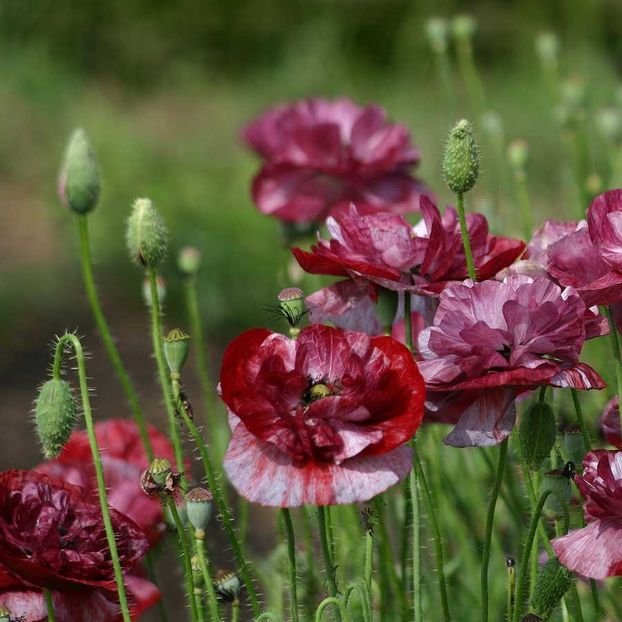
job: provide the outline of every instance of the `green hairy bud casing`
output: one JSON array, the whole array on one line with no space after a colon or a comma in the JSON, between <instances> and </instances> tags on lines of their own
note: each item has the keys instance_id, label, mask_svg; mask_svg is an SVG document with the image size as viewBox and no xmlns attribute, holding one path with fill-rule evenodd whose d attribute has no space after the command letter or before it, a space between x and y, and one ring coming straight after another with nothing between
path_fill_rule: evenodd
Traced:
<instances>
[{"instance_id":1,"label":"green hairy bud casing","mask_svg":"<svg viewBox=\"0 0 622 622\"><path fill-rule=\"evenodd\" d=\"M545 619L547 619L570 587L572 582L572 575L569 570L562 565L557 558L553 557L541 568L537 575L534 594L531 600L530 607L535 613Z\"/></svg>"},{"instance_id":2,"label":"green hairy bud casing","mask_svg":"<svg viewBox=\"0 0 622 622\"><path fill-rule=\"evenodd\" d=\"M98 168L94 153L85 131L77 128L72 134L67 146L59 179L59 193L63 202L73 211L80 214L88 213L94 209L99 199L101 187Z\"/></svg>"},{"instance_id":3,"label":"green hairy bud casing","mask_svg":"<svg viewBox=\"0 0 622 622\"><path fill-rule=\"evenodd\" d=\"M556 440L557 429L554 414L550 406L544 402L539 401L530 405L522 417L519 430L520 451L525 465L532 470L538 470L542 463L550 454Z\"/></svg>"},{"instance_id":4,"label":"green hairy bud casing","mask_svg":"<svg viewBox=\"0 0 622 622\"><path fill-rule=\"evenodd\" d=\"M130 256L134 262L146 268L154 268L165 258L167 251L167 239L168 235L166 226L161 216L154 206L151 200L144 198L139 198L134 202L131 215L128 221L126 236L127 245Z\"/></svg>"},{"instance_id":5,"label":"green hairy bud casing","mask_svg":"<svg viewBox=\"0 0 622 622\"><path fill-rule=\"evenodd\" d=\"M43 448L43 453L46 459L52 459L58 456L75 428L77 416L75 403L70 385L62 379L52 378L44 383L40 389L35 404L35 420L37 433Z\"/></svg>"},{"instance_id":6,"label":"green hairy bud casing","mask_svg":"<svg viewBox=\"0 0 622 622\"><path fill-rule=\"evenodd\" d=\"M449 188L456 194L462 194L473 188L479 178L479 150L474 137L472 125L469 121L462 119L456 123L450 132L445 150L442 167L444 177Z\"/></svg>"}]
</instances>

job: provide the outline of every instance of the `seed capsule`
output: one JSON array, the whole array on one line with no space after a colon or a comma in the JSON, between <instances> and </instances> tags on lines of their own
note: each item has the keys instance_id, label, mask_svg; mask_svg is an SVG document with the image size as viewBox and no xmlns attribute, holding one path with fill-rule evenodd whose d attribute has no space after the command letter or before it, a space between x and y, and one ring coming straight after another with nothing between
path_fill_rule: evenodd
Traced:
<instances>
[{"instance_id":1,"label":"seed capsule","mask_svg":"<svg viewBox=\"0 0 622 622\"><path fill-rule=\"evenodd\" d=\"M180 374L188 356L190 336L181 329L172 329L164 339L164 352L169 370L172 374Z\"/></svg>"},{"instance_id":2,"label":"seed capsule","mask_svg":"<svg viewBox=\"0 0 622 622\"><path fill-rule=\"evenodd\" d=\"M188 493L186 498L187 502L186 507L189 522L197 532L204 533L211 518L213 507L213 496L209 490L199 487L193 489Z\"/></svg>"},{"instance_id":3,"label":"seed capsule","mask_svg":"<svg viewBox=\"0 0 622 622\"><path fill-rule=\"evenodd\" d=\"M228 602L231 602L238 599L239 594L241 590L241 584L236 574L232 572L220 570L217 574L214 581L214 587L219 597Z\"/></svg>"}]
</instances>

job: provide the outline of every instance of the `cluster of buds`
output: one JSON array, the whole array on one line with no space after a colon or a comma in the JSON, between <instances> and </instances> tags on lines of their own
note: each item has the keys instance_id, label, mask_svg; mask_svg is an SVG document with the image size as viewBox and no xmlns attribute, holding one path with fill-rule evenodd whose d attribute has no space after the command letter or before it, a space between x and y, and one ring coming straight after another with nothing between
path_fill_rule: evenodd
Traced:
<instances>
[{"instance_id":1,"label":"cluster of buds","mask_svg":"<svg viewBox=\"0 0 622 622\"><path fill-rule=\"evenodd\" d=\"M140 482L141 488L146 495L152 497L174 495L178 492L181 475L174 472L168 460L161 458L155 458L147 469L142 473Z\"/></svg>"}]
</instances>

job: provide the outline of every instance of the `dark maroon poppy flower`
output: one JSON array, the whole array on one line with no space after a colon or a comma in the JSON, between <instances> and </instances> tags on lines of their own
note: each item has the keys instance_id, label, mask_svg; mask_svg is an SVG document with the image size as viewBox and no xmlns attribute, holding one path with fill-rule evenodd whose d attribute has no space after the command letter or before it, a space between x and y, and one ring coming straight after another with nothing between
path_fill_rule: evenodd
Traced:
<instances>
[{"instance_id":1,"label":"dark maroon poppy flower","mask_svg":"<svg viewBox=\"0 0 622 622\"><path fill-rule=\"evenodd\" d=\"M448 286L441 295L433 326L422 331L419 338L419 350L423 360L420 365L437 418L457 421L457 425L445 440L449 444L458 446L494 444L506 438L515 422L514 399L519 391L543 385L548 385L580 389L603 388L605 383L592 368L578 361L585 337L585 305L576 292L569 288L563 289L549 279L518 275L509 277L503 281L465 282ZM451 398L437 393L451 393Z\"/></svg>"},{"instance_id":2,"label":"dark maroon poppy flower","mask_svg":"<svg viewBox=\"0 0 622 622\"><path fill-rule=\"evenodd\" d=\"M32 585L62 591L84 585L114 591L116 587L100 507L84 500L84 491L78 487L37 472L12 470L0 473L0 560L9 571ZM121 563L124 570L129 570L143 557L147 549L147 540L135 523L112 508L111 515Z\"/></svg>"},{"instance_id":3,"label":"dark maroon poppy flower","mask_svg":"<svg viewBox=\"0 0 622 622\"><path fill-rule=\"evenodd\" d=\"M582 476L575 476L575 482L585 500L584 513L587 526L552 541L552 545L560 561L569 569L586 577L597 579L622 575L622 452L599 450L588 453L584 461L584 471Z\"/></svg>"},{"instance_id":4,"label":"dark maroon poppy flower","mask_svg":"<svg viewBox=\"0 0 622 622\"><path fill-rule=\"evenodd\" d=\"M128 517L141 527L152 545L164 534L165 528L161 503L156 499L150 499L140 491L140 475L150 464L143 446L137 426L134 422L122 419L113 419L97 423L94 428L101 453L105 480L107 487L109 505ZM86 494L86 499L95 504L99 503L94 469L88 437L85 431L76 431L72 435L58 458L39 465L36 470L63 480L71 484L82 487ZM156 456L174 462L174 452L168 438L150 425L148 433Z\"/></svg>"},{"instance_id":5,"label":"dark maroon poppy flower","mask_svg":"<svg viewBox=\"0 0 622 622\"><path fill-rule=\"evenodd\" d=\"M311 99L270 109L244 130L244 139L264 160L264 165L254 181L252 191L254 201L262 212L290 222L323 222L331 212L354 200L365 213L384 211L403 213L418 210L420 194L427 191L408 171L419 162L419 152L412 145L405 126L387 123L385 111L376 106L362 107L346 99L333 100Z\"/></svg>"},{"instance_id":6,"label":"dark maroon poppy flower","mask_svg":"<svg viewBox=\"0 0 622 622\"><path fill-rule=\"evenodd\" d=\"M391 337L375 337L320 325L312 325L303 329L296 341L264 329L249 330L233 341L225 352L221 374L221 395L229 409L233 435L224 462L225 471L235 488L249 500L265 505L287 507L305 504L327 505L360 502L374 497L405 477L412 465L410 448L405 445L419 427L423 414L423 381L410 352Z\"/></svg>"},{"instance_id":7,"label":"dark maroon poppy flower","mask_svg":"<svg viewBox=\"0 0 622 622\"><path fill-rule=\"evenodd\" d=\"M403 217L389 214L361 215L353 204L348 211L327 219L327 227L332 237L329 241L320 238L309 253L297 247L292 251L304 271L316 274L330 274L338 276L363 277L389 289L410 291L422 295L438 295L449 282L462 280L467 277L466 263L457 215L453 208L448 208L442 218L436 206L425 198L420 201L424 219L414 229ZM471 241L475 266L480 280L488 279L513 262L524 251L524 243L516 239L490 236L486 218L480 214L469 214L466 219Z\"/></svg>"}]
</instances>

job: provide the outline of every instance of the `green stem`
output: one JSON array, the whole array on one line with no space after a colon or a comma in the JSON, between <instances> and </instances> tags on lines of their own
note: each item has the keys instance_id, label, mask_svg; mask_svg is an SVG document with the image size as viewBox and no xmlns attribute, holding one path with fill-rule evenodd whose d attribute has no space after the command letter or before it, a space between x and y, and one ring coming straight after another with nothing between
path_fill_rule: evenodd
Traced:
<instances>
[{"instance_id":1,"label":"green stem","mask_svg":"<svg viewBox=\"0 0 622 622\"><path fill-rule=\"evenodd\" d=\"M415 622L423 622L422 587L421 556L420 511L417 475L414 465L409 474L408 485L409 483L409 499L411 507L412 523L412 564L413 568L412 575L413 601L413 614ZM412 439L411 444L414 456L416 453L416 439Z\"/></svg>"},{"instance_id":2,"label":"green stem","mask_svg":"<svg viewBox=\"0 0 622 622\"><path fill-rule=\"evenodd\" d=\"M508 443L507 437L500 445L499 458L494 486L490 497L487 514L483 547L481 574L481 593L482 621L487 622L489 614L488 573L496 504L498 499L506 463Z\"/></svg>"},{"instance_id":3,"label":"green stem","mask_svg":"<svg viewBox=\"0 0 622 622\"><path fill-rule=\"evenodd\" d=\"M336 599L338 591L335 576L335 569L333 560L331 554L331 546L328 540L326 517L326 506L318 506L318 528L321 547L327 578L327 583L329 596ZM316 619L319 619L316 613Z\"/></svg>"},{"instance_id":4,"label":"green stem","mask_svg":"<svg viewBox=\"0 0 622 622\"><path fill-rule=\"evenodd\" d=\"M371 600L369 591L366 584L361 582L349 585L346 589L343 600L345 609L348 610L348 606L351 596L355 591L358 593L363 613L363 622L372 622Z\"/></svg>"},{"instance_id":5,"label":"green stem","mask_svg":"<svg viewBox=\"0 0 622 622\"><path fill-rule=\"evenodd\" d=\"M233 601L232 605L231 622L239 622L240 616L240 602L237 598Z\"/></svg>"},{"instance_id":6,"label":"green stem","mask_svg":"<svg viewBox=\"0 0 622 622\"><path fill-rule=\"evenodd\" d=\"M48 619L48 622L54 622L56 621L51 591L48 589L43 589L45 599Z\"/></svg>"},{"instance_id":7,"label":"green stem","mask_svg":"<svg viewBox=\"0 0 622 622\"><path fill-rule=\"evenodd\" d=\"M584 619L581 602L576 585L576 581L574 579L569 589L574 613L574 618L576 622L584 622Z\"/></svg>"},{"instance_id":8,"label":"green stem","mask_svg":"<svg viewBox=\"0 0 622 622\"><path fill-rule=\"evenodd\" d=\"M144 559L148 579L153 583L157 585L158 583L155 570L153 557L154 549L149 550ZM160 598L157 605L160 622L168 622L168 617L164 603L162 598Z\"/></svg>"},{"instance_id":9,"label":"green stem","mask_svg":"<svg viewBox=\"0 0 622 622\"><path fill-rule=\"evenodd\" d=\"M591 451L591 440L589 432L587 428L577 392L575 389L571 389L571 394L575 410L583 439L585 445L586 451Z\"/></svg>"},{"instance_id":10,"label":"green stem","mask_svg":"<svg viewBox=\"0 0 622 622\"><path fill-rule=\"evenodd\" d=\"M185 467L180 437L175 414L176 408L173 399L169 377L163 351L163 340L161 320L161 312L157 288L157 275L155 270L151 268L147 271L151 294L151 328L153 349L156 360L159 379L164 399L168 420L170 437L173 446L176 464L179 473L184 473Z\"/></svg>"},{"instance_id":11,"label":"green stem","mask_svg":"<svg viewBox=\"0 0 622 622\"><path fill-rule=\"evenodd\" d=\"M281 514L287 538L288 560L289 570L290 590L289 601L291 622L298 622L299 618L299 610L297 588L297 571L296 562L295 539L293 524L289 510L286 508L281 508Z\"/></svg>"},{"instance_id":12,"label":"green stem","mask_svg":"<svg viewBox=\"0 0 622 622\"><path fill-rule=\"evenodd\" d=\"M470 99L471 109L480 119L485 109L485 98L484 89L474 60L473 49L470 40L466 39L461 39L457 44L457 55L459 68Z\"/></svg>"},{"instance_id":13,"label":"green stem","mask_svg":"<svg viewBox=\"0 0 622 622\"><path fill-rule=\"evenodd\" d=\"M207 599L212 622L220 622L221 618L219 609L217 596L214 587L211 575L207 561L205 551L204 533L195 530L195 548L204 582L208 598Z\"/></svg>"},{"instance_id":14,"label":"green stem","mask_svg":"<svg viewBox=\"0 0 622 622\"><path fill-rule=\"evenodd\" d=\"M514 172L514 178L516 186L517 199L519 209L522 215L524 233L527 240L531 236L533 224L533 215L531 203L528 190L526 174L524 170L518 170Z\"/></svg>"},{"instance_id":15,"label":"green stem","mask_svg":"<svg viewBox=\"0 0 622 622\"><path fill-rule=\"evenodd\" d=\"M457 193L457 210L460 224L461 234L464 249L466 258L467 272L470 279L477 282L477 277L472 254L472 250L466 221L464 202L464 193Z\"/></svg>"},{"instance_id":16,"label":"green stem","mask_svg":"<svg viewBox=\"0 0 622 622\"><path fill-rule=\"evenodd\" d=\"M617 391L618 397L620 401L620 407L619 409L622 428L622 363L620 347L617 329L613 317L613 313L611 307L606 307L606 313L610 328L610 334L612 349L614 356L614 362L616 375Z\"/></svg>"},{"instance_id":17,"label":"green stem","mask_svg":"<svg viewBox=\"0 0 622 622\"><path fill-rule=\"evenodd\" d=\"M93 316L108 356L114 368L130 407L131 412L139 431L141 439L150 462L154 459L152 444L148 434L147 427L140 406L137 392L122 361L104 314L97 291L93 274L88 227L88 214L80 214L78 218L80 242L82 274L84 285Z\"/></svg>"},{"instance_id":18,"label":"green stem","mask_svg":"<svg viewBox=\"0 0 622 622\"><path fill-rule=\"evenodd\" d=\"M512 564L507 566L508 579L507 586L507 606L506 604L507 613L506 618L507 622L511 622L513 614L513 610L515 599L515 586L516 578L515 567L512 562Z\"/></svg>"},{"instance_id":19,"label":"green stem","mask_svg":"<svg viewBox=\"0 0 622 622\"><path fill-rule=\"evenodd\" d=\"M453 119L455 115L455 100L456 100L450 60L446 46L441 50L434 50L435 63L439 77L444 93L444 99L447 109L447 119Z\"/></svg>"},{"instance_id":20,"label":"green stem","mask_svg":"<svg viewBox=\"0 0 622 622\"><path fill-rule=\"evenodd\" d=\"M520 563L518 580L517 584L513 622L519 622L522 606L525 582L529 565L529 559L537 527L540 521L541 513L547 498L552 493L548 489L541 494L532 516L528 533Z\"/></svg>"},{"instance_id":21,"label":"green stem","mask_svg":"<svg viewBox=\"0 0 622 622\"><path fill-rule=\"evenodd\" d=\"M96 477L100 507L114 572L122 617L124 622L131 622L122 570L109 509L102 464L93 421L88 388L85 359L81 343L75 334L65 334L58 340L55 351L53 370L54 378L60 378L60 369L63 350L66 343L70 344L74 351L77 360L80 391L83 411Z\"/></svg>"},{"instance_id":22,"label":"green stem","mask_svg":"<svg viewBox=\"0 0 622 622\"><path fill-rule=\"evenodd\" d=\"M372 581L373 559L373 533L369 530L367 530L365 538L365 552L364 575L364 580L371 596L372 591Z\"/></svg>"},{"instance_id":23,"label":"green stem","mask_svg":"<svg viewBox=\"0 0 622 622\"><path fill-rule=\"evenodd\" d=\"M330 605L334 605L337 609L338 613L345 622L350 622L350 618L348 613L344 606L343 602L339 599L333 596L330 596L322 601L318 607L315 618L316 622L321 622L324 610Z\"/></svg>"}]
</instances>

